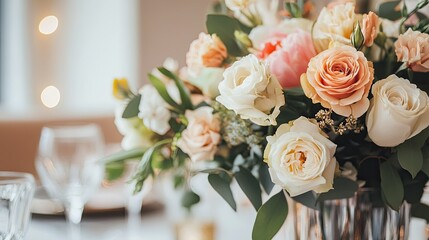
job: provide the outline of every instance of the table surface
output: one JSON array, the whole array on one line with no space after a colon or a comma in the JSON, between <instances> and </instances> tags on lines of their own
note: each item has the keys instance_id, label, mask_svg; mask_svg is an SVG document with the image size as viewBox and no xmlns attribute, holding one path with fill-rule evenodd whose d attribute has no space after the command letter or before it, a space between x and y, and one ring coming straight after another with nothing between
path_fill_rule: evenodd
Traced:
<instances>
[{"instance_id":1,"label":"table surface","mask_svg":"<svg viewBox=\"0 0 429 240\"><path fill-rule=\"evenodd\" d=\"M164 210L159 212L144 213L140 218L140 215L128 217L123 215L119 216L106 216L88 217L84 218L78 231L70 229L66 221L62 217L47 218L33 217L26 240L48 240L67 239L71 240L86 239L109 240L174 240L173 223L168 218ZM216 239L228 240L245 239L251 239L250 235L253 222L253 213L240 213L235 216L227 214L225 221L216 221ZM425 222L419 219L412 219L409 239L418 240L425 240L424 234Z\"/></svg>"}]
</instances>

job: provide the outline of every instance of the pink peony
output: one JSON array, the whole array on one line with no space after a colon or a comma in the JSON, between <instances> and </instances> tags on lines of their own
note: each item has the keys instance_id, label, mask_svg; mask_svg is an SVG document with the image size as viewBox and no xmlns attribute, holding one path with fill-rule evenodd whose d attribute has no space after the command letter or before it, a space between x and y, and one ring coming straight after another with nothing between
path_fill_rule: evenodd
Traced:
<instances>
[{"instance_id":1,"label":"pink peony","mask_svg":"<svg viewBox=\"0 0 429 240\"><path fill-rule=\"evenodd\" d=\"M269 65L271 73L277 78L283 88L288 88L300 86L300 78L301 74L305 73L310 59L316 55L316 52L313 46L310 32L299 30L290 34L279 43L276 44L276 50L268 54L266 47L262 53L269 56L265 59Z\"/></svg>"}]
</instances>

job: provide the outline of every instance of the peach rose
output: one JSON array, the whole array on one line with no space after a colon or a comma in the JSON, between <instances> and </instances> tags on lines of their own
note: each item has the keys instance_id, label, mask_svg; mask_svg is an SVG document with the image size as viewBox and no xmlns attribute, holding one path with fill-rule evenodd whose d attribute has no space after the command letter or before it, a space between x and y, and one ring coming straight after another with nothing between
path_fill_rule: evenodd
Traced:
<instances>
[{"instance_id":1,"label":"peach rose","mask_svg":"<svg viewBox=\"0 0 429 240\"><path fill-rule=\"evenodd\" d=\"M184 152L189 155L192 161L213 160L215 154L217 150L217 145L220 143L221 139L219 132L220 132L220 123L218 119L213 115L213 109L210 107L201 107L193 111L188 110L184 113L188 121L188 125L186 129L182 132L182 137L178 140L177 146Z\"/></svg>"},{"instance_id":2,"label":"peach rose","mask_svg":"<svg viewBox=\"0 0 429 240\"><path fill-rule=\"evenodd\" d=\"M227 57L227 51L226 47L220 39L215 34L211 35L203 33L200 33L199 38L191 43L190 48L186 56L186 63L188 68L188 72L193 76L197 76L203 67L218 67L222 66L224 61Z\"/></svg>"},{"instance_id":3,"label":"peach rose","mask_svg":"<svg viewBox=\"0 0 429 240\"><path fill-rule=\"evenodd\" d=\"M306 74L301 75L301 84L307 97L311 98L314 103L321 103L323 107L332 109L335 113L344 116L349 116L360 117L366 112L369 106L368 96L374 77L374 71L372 63L366 59L363 53L350 46L337 46L320 53L310 61Z\"/></svg>"},{"instance_id":4,"label":"peach rose","mask_svg":"<svg viewBox=\"0 0 429 240\"><path fill-rule=\"evenodd\" d=\"M364 14L363 17L362 22L362 26L361 30L364 37L364 45L367 47L373 46L374 40L379 32L379 28L380 24L379 17L374 13L370 11L368 14Z\"/></svg>"},{"instance_id":5,"label":"peach rose","mask_svg":"<svg viewBox=\"0 0 429 240\"><path fill-rule=\"evenodd\" d=\"M419 32L408 29L405 33L400 35L398 39L395 43L395 51L398 61L405 62L409 68L416 72L429 72L429 34Z\"/></svg>"},{"instance_id":6,"label":"peach rose","mask_svg":"<svg viewBox=\"0 0 429 240\"><path fill-rule=\"evenodd\" d=\"M313 39L315 48L318 53L329 48L332 43L338 43L346 45L351 45L351 36L353 32L355 23L357 19L353 3L348 3L344 4L335 5L332 9L323 8L313 28Z\"/></svg>"},{"instance_id":7,"label":"peach rose","mask_svg":"<svg viewBox=\"0 0 429 240\"><path fill-rule=\"evenodd\" d=\"M300 86L300 77L306 70L309 62L316 54L312 41L310 32L299 30L297 32L289 34L286 38L281 41L280 47L266 58L266 62L268 63L271 73L276 77L283 88L288 88Z\"/></svg>"}]
</instances>

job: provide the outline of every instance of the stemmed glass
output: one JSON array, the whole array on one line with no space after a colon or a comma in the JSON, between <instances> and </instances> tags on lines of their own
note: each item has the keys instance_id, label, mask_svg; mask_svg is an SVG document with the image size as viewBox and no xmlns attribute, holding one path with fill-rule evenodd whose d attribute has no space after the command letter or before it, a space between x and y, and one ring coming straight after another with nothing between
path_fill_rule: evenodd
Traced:
<instances>
[{"instance_id":1,"label":"stemmed glass","mask_svg":"<svg viewBox=\"0 0 429 240\"><path fill-rule=\"evenodd\" d=\"M93 123L88 125L56 126L43 128L41 134L36 162L36 167L42 183L47 190L51 197L59 199L63 203L67 220L72 223L76 224L80 223L83 211L84 205L88 200L92 193L96 192L103 178L104 166L97 161L102 157L104 150L104 142L100 128Z\"/></svg>"}]
</instances>

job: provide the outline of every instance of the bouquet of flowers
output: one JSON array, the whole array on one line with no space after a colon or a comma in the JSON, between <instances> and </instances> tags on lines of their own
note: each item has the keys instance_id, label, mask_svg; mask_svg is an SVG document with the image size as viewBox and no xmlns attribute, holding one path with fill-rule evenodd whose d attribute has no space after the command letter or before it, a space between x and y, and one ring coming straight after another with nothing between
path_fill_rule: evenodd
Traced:
<instances>
[{"instance_id":1,"label":"bouquet of flowers","mask_svg":"<svg viewBox=\"0 0 429 240\"><path fill-rule=\"evenodd\" d=\"M229 184L235 180L258 212L253 231L253 239L270 239L281 227L288 214L287 195L311 208L326 200L352 197L360 188L372 188L379 191L383 203L397 211L404 201L412 204L420 216L429 219L429 207L419 202L429 175L429 96L429 18L419 11L429 4L428 0L421 1L411 9L399 1L382 4L378 13L356 14L354 1L335 1L322 9L315 21L305 18L313 14L311 1L286 2L282 7L277 0L226 0L216 6L217 13L207 15L207 33L202 33L191 44L186 57L186 67L180 69L174 60L168 59L163 66L153 70L148 76L149 83L136 92L131 91L125 79L114 79L113 94L121 103L114 120L124 137L122 143L124 151L108 157L107 173L110 179L119 176L123 170L123 159L138 158L140 162L132 180L138 192L148 177L173 170L174 186L186 189L181 204L188 209L199 201L199 196L188 186L189 178L198 173L206 173L210 184L235 211L237 206ZM270 193L275 184L284 189L277 193ZM263 203L262 194L271 195L270 199Z\"/></svg>"}]
</instances>

